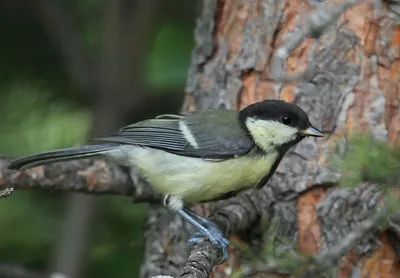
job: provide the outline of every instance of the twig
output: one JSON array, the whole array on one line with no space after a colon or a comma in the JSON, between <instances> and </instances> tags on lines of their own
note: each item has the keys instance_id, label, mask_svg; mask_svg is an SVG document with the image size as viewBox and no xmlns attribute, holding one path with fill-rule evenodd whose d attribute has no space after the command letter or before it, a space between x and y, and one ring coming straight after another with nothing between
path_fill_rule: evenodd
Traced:
<instances>
[{"instance_id":1,"label":"twig","mask_svg":"<svg viewBox=\"0 0 400 278\"><path fill-rule=\"evenodd\" d=\"M197 245L192 251L189 257L187 262L183 268L180 277L184 278L203 277L205 278L209 276L211 272L213 267L217 264L219 256L219 251L210 241L206 241Z\"/></svg>"},{"instance_id":2,"label":"twig","mask_svg":"<svg viewBox=\"0 0 400 278\"><path fill-rule=\"evenodd\" d=\"M5 198L11 196L12 192L13 194L14 188L5 188L7 189L0 190L0 198Z\"/></svg>"},{"instance_id":3,"label":"twig","mask_svg":"<svg viewBox=\"0 0 400 278\"><path fill-rule=\"evenodd\" d=\"M304 79L304 77L311 75L315 70L315 66L310 66L302 72L290 73L286 73L283 68L284 63L287 59L292 51L307 37L314 37L319 38L322 33L340 16L343 11L356 3L356 0L351 0L340 4L326 4L322 5L313 12L311 14L307 20L301 28L289 36L285 44L275 51L272 58L272 69L270 75L271 78L284 82L293 81L298 81ZM315 52L315 44L310 51L311 55Z\"/></svg>"}]
</instances>

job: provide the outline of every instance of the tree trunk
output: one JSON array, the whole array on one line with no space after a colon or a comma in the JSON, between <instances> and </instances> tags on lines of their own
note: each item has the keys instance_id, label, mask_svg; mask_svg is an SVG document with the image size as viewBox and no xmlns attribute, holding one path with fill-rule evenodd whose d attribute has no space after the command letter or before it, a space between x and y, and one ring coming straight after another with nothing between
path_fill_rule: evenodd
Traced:
<instances>
[{"instance_id":1,"label":"tree trunk","mask_svg":"<svg viewBox=\"0 0 400 278\"><path fill-rule=\"evenodd\" d=\"M399 234L377 229L372 215L381 199L376 184L366 183L350 189L330 186L339 180L327 167L327 159L338 142L343 142L344 135L358 131L369 131L375 136L393 142L399 138L400 24L397 1L364 1L354 3L295 0L204 0L202 13L198 19L195 35L196 44L188 74L184 111L197 109L222 108L240 109L254 102L270 98L292 101L300 106L308 113L313 124L328 133L324 140L307 139L288 152L270 181L259 191L253 191L217 204L197 205L194 209L203 214L232 213L232 206L238 210L248 205L258 209L256 216L246 210L246 219L235 220L236 224L230 227L231 232L239 232L231 237L231 241L240 245L249 244L251 250L258 250L264 233L269 252L263 256L264 263L262 271L237 248L231 247L228 262L214 268L212 277L228 277L238 272L254 277L273 272L282 275L294 271L271 266L279 257L287 261L294 256L315 255L317 262L332 264L325 272L343 277L399 277ZM189 263L183 268L187 260L186 241L192 229L178 217L159 206L151 205L145 227L146 251L141 277L164 275L191 277L208 277L206 271L200 273L201 266L189 258ZM316 277L314 268L302 277Z\"/></svg>"}]
</instances>

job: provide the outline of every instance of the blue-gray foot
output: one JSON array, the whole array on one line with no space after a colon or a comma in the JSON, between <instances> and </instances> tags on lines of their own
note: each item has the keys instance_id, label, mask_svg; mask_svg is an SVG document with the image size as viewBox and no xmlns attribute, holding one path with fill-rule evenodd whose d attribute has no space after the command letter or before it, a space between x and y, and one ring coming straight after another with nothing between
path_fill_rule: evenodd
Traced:
<instances>
[{"instance_id":1,"label":"blue-gray foot","mask_svg":"<svg viewBox=\"0 0 400 278\"><path fill-rule=\"evenodd\" d=\"M224 237L222 232L216 224L209 220L204 218L190 210L184 208L177 211L177 213L199 230L192 235L189 239L188 243L190 247L203 241L206 239L209 239L211 243L221 249L222 253L222 257L219 263L226 261L228 257L228 249L229 241Z\"/></svg>"}]
</instances>

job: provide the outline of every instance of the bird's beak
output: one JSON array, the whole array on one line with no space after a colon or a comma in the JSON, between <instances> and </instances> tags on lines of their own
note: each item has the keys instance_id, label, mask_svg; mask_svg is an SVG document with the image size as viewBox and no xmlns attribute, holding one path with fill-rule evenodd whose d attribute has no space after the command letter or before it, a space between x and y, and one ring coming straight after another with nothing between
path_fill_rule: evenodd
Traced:
<instances>
[{"instance_id":1,"label":"bird's beak","mask_svg":"<svg viewBox=\"0 0 400 278\"><path fill-rule=\"evenodd\" d=\"M308 129L298 131L298 135L299 134L307 136L319 137L323 137L326 135L315 127L312 127L306 128Z\"/></svg>"}]
</instances>

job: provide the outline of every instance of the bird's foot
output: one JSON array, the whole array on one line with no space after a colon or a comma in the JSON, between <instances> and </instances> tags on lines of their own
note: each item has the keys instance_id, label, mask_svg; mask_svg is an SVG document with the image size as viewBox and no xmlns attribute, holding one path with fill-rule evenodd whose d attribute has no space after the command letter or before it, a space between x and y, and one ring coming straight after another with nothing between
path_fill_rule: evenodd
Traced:
<instances>
[{"instance_id":1,"label":"bird's foot","mask_svg":"<svg viewBox=\"0 0 400 278\"><path fill-rule=\"evenodd\" d=\"M188 241L188 249L190 249L197 244L202 242L207 239L209 239L212 244L222 250L222 257L219 261L218 263L220 264L224 262L228 259L228 252L229 240L226 239L222 234L218 228L218 230L214 230L210 229L207 233L204 233L200 231L195 232L193 235L191 235Z\"/></svg>"},{"instance_id":2,"label":"bird's foot","mask_svg":"<svg viewBox=\"0 0 400 278\"><path fill-rule=\"evenodd\" d=\"M226 239L221 231L217 225L211 221L202 217L199 215L187 209L183 209L178 211L181 216L187 220L199 230L189 238L188 244L190 248L199 243L204 241L205 239L209 239L212 244L221 249L222 253L222 257L219 262L220 264L226 261L228 257L228 250L229 240Z\"/></svg>"}]
</instances>

